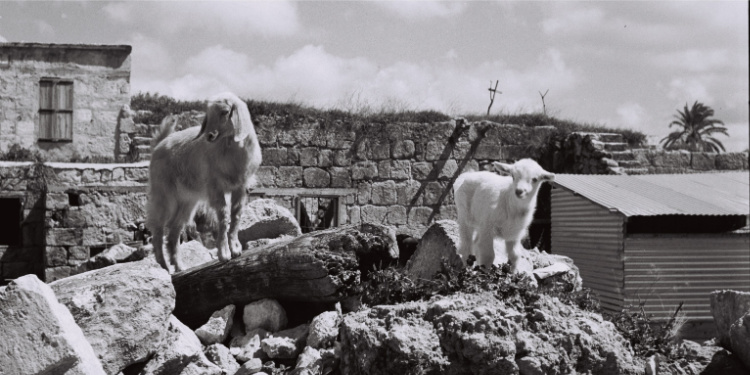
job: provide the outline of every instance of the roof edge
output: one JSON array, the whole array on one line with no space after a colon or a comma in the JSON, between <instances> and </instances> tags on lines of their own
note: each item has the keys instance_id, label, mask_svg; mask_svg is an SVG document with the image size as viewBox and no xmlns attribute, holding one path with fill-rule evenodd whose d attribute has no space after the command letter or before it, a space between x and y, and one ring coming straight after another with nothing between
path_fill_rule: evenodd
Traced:
<instances>
[{"instance_id":1,"label":"roof edge","mask_svg":"<svg viewBox=\"0 0 750 375\"><path fill-rule=\"evenodd\" d=\"M0 43L0 48L27 48L31 49L35 48L40 49L67 49L90 50L110 50L132 53L132 45L118 45L96 44L65 44L26 42L8 42L6 43Z\"/></svg>"}]
</instances>

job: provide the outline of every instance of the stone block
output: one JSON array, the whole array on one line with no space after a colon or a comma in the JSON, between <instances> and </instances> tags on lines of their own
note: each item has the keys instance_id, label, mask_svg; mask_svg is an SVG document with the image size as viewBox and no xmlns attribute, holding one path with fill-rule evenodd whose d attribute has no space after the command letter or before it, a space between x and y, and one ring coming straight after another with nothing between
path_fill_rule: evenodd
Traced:
<instances>
[{"instance_id":1,"label":"stone block","mask_svg":"<svg viewBox=\"0 0 750 375\"><path fill-rule=\"evenodd\" d=\"M405 180L411 178L411 162L407 160L383 160L378 163L378 169L379 177L384 179Z\"/></svg>"},{"instance_id":2,"label":"stone block","mask_svg":"<svg viewBox=\"0 0 750 375\"><path fill-rule=\"evenodd\" d=\"M429 161L433 161L437 160L444 159L451 155L446 150L447 145L445 142L433 141L429 142L425 145L424 152L424 156L425 160ZM445 152L447 153L444 157L443 153Z\"/></svg>"},{"instance_id":3,"label":"stone block","mask_svg":"<svg viewBox=\"0 0 750 375\"><path fill-rule=\"evenodd\" d=\"M324 149L319 151L317 166L325 168L327 167L331 167L333 165L333 161L334 153L332 150L326 150Z\"/></svg>"},{"instance_id":4,"label":"stone block","mask_svg":"<svg viewBox=\"0 0 750 375\"><path fill-rule=\"evenodd\" d=\"M750 311L750 292L727 290L717 290L710 293L710 300L711 312L716 326L718 343L726 349L731 351L730 328L737 320Z\"/></svg>"},{"instance_id":5,"label":"stone block","mask_svg":"<svg viewBox=\"0 0 750 375\"><path fill-rule=\"evenodd\" d=\"M257 187L276 187L276 176L278 172L278 168L271 166L260 166L256 172L255 176Z\"/></svg>"},{"instance_id":6,"label":"stone block","mask_svg":"<svg viewBox=\"0 0 750 375\"><path fill-rule=\"evenodd\" d=\"M457 174L458 166L457 161L452 159L448 159L450 160L445 160L438 174L438 179L451 179ZM436 165L439 165L443 162L437 162Z\"/></svg>"},{"instance_id":7,"label":"stone block","mask_svg":"<svg viewBox=\"0 0 750 375\"><path fill-rule=\"evenodd\" d=\"M112 181L120 181L124 179L124 169L119 167L115 168L113 168L112 173L112 178L111 176Z\"/></svg>"},{"instance_id":8,"label":"stone block","mask_svg":"<svg viewBox=\"0 0 750 375\"><path fill-rule=\"evenodd\" d=\"M413 141L409 140L398 140L391 143L391 157L394 159L409 159L414 157L415 153L415 145Z\"/></svg>"},{"instance_id":9,"label":"stone block","mask_svg":"<svg viewBox=\"0 0 750 375\"><path fill-rule=\"evenodd\" d=\"M69 265L77 265L88 260L90 257L89 247L85 246L70 246L68 249L68 259Z\"/></svg>"},{"instance_id":10,"label":"stone block","mask_svg":"<svg viewBox=\"0 0 750 375\"><path fill-rule=\"evenodd\" d=\"M235 309L235 305L229 305L218 311L214 312L206 323L194 331L196 335L204 345L209 345L224 342L228 336L232 326Z\"/></svg>"},{"instance_id":11,"label":"stone block","mask_svg":"<svg viewBox=\"0 0 750 375\"><path fill-rule=\"evenodd\" d=\"M357 186L358 191L357 192L357 203L360 205L368 204L370 202L372 191L372 184L368 182L359 182Z\"/></svg>"},{"instance_id":12,"label":"stone block","mask_svg":"<svg viewBox=\"0 0 750 375\"><path fill-rule=\"evenodd\" d=\"M338 312L334 311L326 311L315 317L310 324L309 333L307 339L307 346L317 349L327 347L333 344L337 339L339 331L339 326L341 318Z\"/></svg>"},{"instance_id":13,"label":"stone block","mask_svg":"<svg viewBox=\"0 0 750 375\"><path fill-rule=\"evenodd\" d=\"M397 196L396 185L394 181L387 181L383 182L374 182L372 185L371 202L376 205L391 205L397 203Z\"/></svg>"},{"instance_id":14,"label":"stone block","mask_svg":"<svg viewBox=\"0 0 750 375\"><path fill-rule=\"evenodd\" d=\"M352 206L354 207L350 207L347 211L347 214L349 218L349 224L357 224L357 225L361 223L361 208L358 206Z\"/></svg>"},{"instance_id":15,"label":"stone block","mask_svg":"<svg viewBox=\"0 0 750 375\"><path fill-rule=\"evenodd\" d=\"M433 210L428 207L413 207L408 214L408 224L412 226L425 226L429 224L429 218L431 215Z\"/></svg>"},{"instance_id":16,"label":"stone block","mask_svg":"<svg viewBox=\"0 0 750 375\"><path fill-rule=\"evenodd\" d=\"M502 145L498 142L487 139L483 139L478 146L474 155L474 159L485 160L501 160L503 155L502 152Z\"/></svg>"},{"instance_id":17,"label":"stone block","mask_svg":"<svg viewBox=\"0 0 750 375\"><path fill-rule=\"evenodd\" d=\"M0 342L0 361L3 373L14 374L47 374L93 375L106 374L91 345L67 308L59 303L52 289L33 275L27 275L14 280L6 287L0 289L0 328L3 338Z\"/></svg>"},{"instance_id":18,"label":"stone block","mask_svg":"<svg viewBox=\"0 0 750 375\"><path fill-rule=\"evenodd\" d=\"M405 206L419 206L423 204L423 195L419 193L421 186L419 182L412 180L401 182L396 183L397 199L397 204Z\"/></svg>"},{"instance_id":19,"label":"stone block","mask_svg":"<svg viewBox=\"0 0 750 375\"><path fill-rule=\"evenodd\" d=\"M338 150L334 151L333 158L333 165L338 166L350 166L352 163L352 154L350 148L345 150Z\"/></svg>"},{"instance_id":20,"label":"stone block","mask_svg":"<svg viewBox=\"0 0 750 375\"><path fill-rule=\"evenodd\" d=\"M425 184L424 194L424 198L423 205L437 205L445 203L440 201L441 196L447 191L447 193L443 199L443 200L447 200L448 195L452 195L452 189L449 188L446 182L441 182L433 181Z\"/></svg>"},{"instance_id":21,"label":"stone block","mask_svg":"<svg viewBox=\"0 0 750 375\"><path fill-rule=\"evenodd\" d=\"M288 152L286 148L261 148L262 156L262 165L267 166L284 166L289 165Z\"/></svg>"},{"instance_id":22,"label":"stone block","mask_svg":"<svg viewBox=\"0 0 750 375\"><path fill-rule=\"evenodd\" d=\"M276 176L276 186L284 188L297 187L303 187L303 168L296 166L282 166L278 168Z\"/></svg>"},{"instance_id":23,"label":"stone block","mask_svg":"<svg viewBox=\"0 0 750 375\"><path fill-rule=\"evenodd\" d=\"M388 207L386 216L387 218L387 224L394 225L403 225L407 224L407 212L404 206L397 205L393 205Z\"/></svg>"},{"instance_id":24,"label":"stone block","mask_svg":"<svg viewBox=\"0 0 750 375\"><path fill-rule=\"evenodd\" d=\"M461 160L467 157L471 147L471 143L463 141L461 141L456 143L453 149L453 158L458 159L456 160Z\"/></svg>"},{"instance_id":25,"label":"stone block","mask_svg":"<svg viewBox=\"0 0 750 375\"><path fill-rule=\"evenodd\" d=\"M82 245L87 246L98 246L106 244L107 240L105 231L101 228L95 227L88 227L82 229Z\"/></svg>"},{"instance_id":26,"label":"stone block","mask_svg":"<svg viewBox=\"0 0 750 375\"><path fill-rule=\"evenodd\" d=\"M245 306L243 312L243 320L244 321L246 333L258 328L261 328L269 332L277 332L285 328L288 322L285 310L276 300L270 299L263 299L251 303Z\"/></svg>"},{"instance_id":27,"label":"stone block","mask_svg":"<svg viewBox=\"0 0 750 375\"><path fill-rule=\"evenodd\" d=\"M45 267L52 267L68 265L67 264L68 253L65 247L55 246L46 246L45 249Z\"/></svg>"},{"instance_id":28,"label":"stone block","mask_svg":"<svg viewBox=\"0 0 750 375\"><path fill-rule=\"evenodd\" d=\"M288 150L287 148L288 157L288 161L287 165L300 165L300 150L297 148L289 148Z\"/></svg>"},{"instance_id":29,"label":"stone block","mask_svg":"<svg viewBox=\"0 0 750 375\"><path fill-rule=\"evenodd\" d=\"M104 169L100 171L100 182L105 183L111 182L112 180L113 172L112 170Z\"/></svg>"},{"instance_id":30,"label":"stone block","mask_svg":"<svg viewBox=\"0 0 750 375\"><path fill-rule=\"evenodd\" d=\"M149 175L149 171L148 167L130 167L125 169L125 179L129 181L144 182L148 182Z\"/></svg>"},{"instance_id":31,"label":"stone block","mask_svg":"<svg viewBox=\"0 0 750 375\"><path fill-rule=\"evenodd\" d=\"M330 186L336 188L348 188L352 186L352 181L350 173L348 168L336 167L330 167L329 171L331 182Z\"/></svg>"},{"instance_id":32,"label":"stone block","mask_svg":"<svg viewBox=\"0 0 750 375\"><path fill-rule=\"evenodd\" d=\"M364 205L366 206L361 207L361 221L367 223L383 224L385 222L386 216L388 210L387 207L368 205Z\"/></svg>"},{"instance_id":33,"label":"stone block","mask_svg":"<svg viewBox=\"0 0 750 375\"><path fill-rule=\"evenodd\" d=\"M69 208L69 196L65 193L47 193L45 201L45 206L47 210L63 210Z\"/></svg>"},{"instance_id":34,"label":"stone block","mask_svg":"<svg viewBox=\"0 0 750 375\"><path fill-rule=\"evenodd\" d=\"M67 169L63 170L57 170L55 171L58 181L63 184L70 185L77 185L81 183L81 171L73 169Z\"/></svg>"},{"instance_id":35,"label":"stone block","mask_svg":"<svg viewBox=\"0 0 750 375\"><path fill-rule=\"evenodd\" d=\"M132 118L127 118L121 117L119 120L120 129L120 133L135 133L136 131L136 127L134 122Z\"/></svg>"},{"instance_id":36,"label":"stone block","mask_svg":"<svg viewBox=\"0 0 750 375\"><path fill-rule=\"evenodd\" d=\"M300 157L300 165L304 167L318 166L318 157L320 153L318 149L314 147L307 147L299 149Z\"/></svg>"},{"instance_id":37,"label":"stone block","mask_svg":"<svg viewBox=\"0 0 750 375\"><path fill-rule=\"evenodd\" d=\"M304 168L303 177L305 187L316 188L328 187L331 183L331 177L328 172L322 169L315 167Z\"/></svg>"},{"instance_id":38,"label":"stone block","mask_svg":"<svg viewBox=\"0 0 750 375\"><path fill-rule=\"evenodd\" d=\"M48 228L45 237L45 244L49 246L69 246L82 245L82 229L68 228Z\"/></svg>"},{"instance_id":39,"label":"stone block","mask_svg":"<svg viewBox=\"0 0 750 375\"><path fill-rule=\"evenodd\" d=\"M425 162L421 161L419 162L413 162L411 168L412 178L418 180L424 180L429 178L432 172L433 168L433 162Z\"/></svg>"},{"instance_id":40,"label":"stone block","mask_svg":"<svg viewBox=\"0 0 750 375\"><path fill-rule=\"evenodd\" d=\"M360 161L362 162L357 162L351 167L352 175L352 180L370 180L378 176L378 171L376 163L371 161Z\"/></svg>"}]
</instances>

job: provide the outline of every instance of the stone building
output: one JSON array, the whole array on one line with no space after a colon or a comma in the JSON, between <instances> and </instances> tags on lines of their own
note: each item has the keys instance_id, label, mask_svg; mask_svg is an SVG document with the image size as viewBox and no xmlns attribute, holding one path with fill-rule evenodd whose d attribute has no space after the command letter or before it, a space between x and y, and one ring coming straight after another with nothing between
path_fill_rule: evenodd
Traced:
<instances>
[{"instance_id":1,"label":"stone building","mask_svg":"<svg viewBox=\"0 0 750 375\"><path fill-rule=\"evenodd\" d=\"M31 43L0 43L0 153L5 153L16 144L22 149L40 151L47 160L56 161L89 160L115 160L119 144L119 119L122 108L130 103L130 76L131 46L116 45L49 44Z\"/></svg>"}]
</instances>

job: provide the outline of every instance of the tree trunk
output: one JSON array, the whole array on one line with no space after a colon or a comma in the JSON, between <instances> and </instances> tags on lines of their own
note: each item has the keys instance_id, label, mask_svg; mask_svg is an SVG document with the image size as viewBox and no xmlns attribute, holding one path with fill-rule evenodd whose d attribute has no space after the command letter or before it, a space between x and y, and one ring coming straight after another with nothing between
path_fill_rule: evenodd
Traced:
<instances>
[{"instance_id":1,"label":"tree trunk","mask_svg":"<svg viewBox=\"0 0 750 375\"><path fill-rule=\"evenodd\" d=\"M359 293L360 278L375 265L393 262L398 258L398 249L393 228L372 224L345 226L306 234L291 240L244 251L241 256L226 262L213 261L192 269L173 274L172 280L176 293L176 306L173 314L185 324L193 328L204 324L213 312L231 304L241 308L246 304L264 298L290 301L313 302L335 302Z\"/></svg>"}]
</instances>

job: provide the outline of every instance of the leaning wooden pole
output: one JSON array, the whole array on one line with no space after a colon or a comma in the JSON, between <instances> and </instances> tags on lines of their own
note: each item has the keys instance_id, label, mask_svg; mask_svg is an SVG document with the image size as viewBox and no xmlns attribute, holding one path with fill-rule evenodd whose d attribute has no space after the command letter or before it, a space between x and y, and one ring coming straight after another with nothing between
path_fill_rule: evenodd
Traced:
<instances>
[{"instance_id":1,"label":"leaning wooden pole","mask_svg":"<svg viewBox=\"0 0 750 375\"><path fill-rule=\"evenodd\" d=\"M394 229L374 224L361 224L341 227L309 233L291 240L248 250L239 257L223 263L218 261L210 262L195 268L174 274L172 280L176 293L176 305L173 314L185 324L193 328L204 324L213 312L231 304L239 306L264 298L292 301L313 302L335 302L359 293L360 277L376 264L397 260L398 252Z\"/></svg>"}]
</instances>

